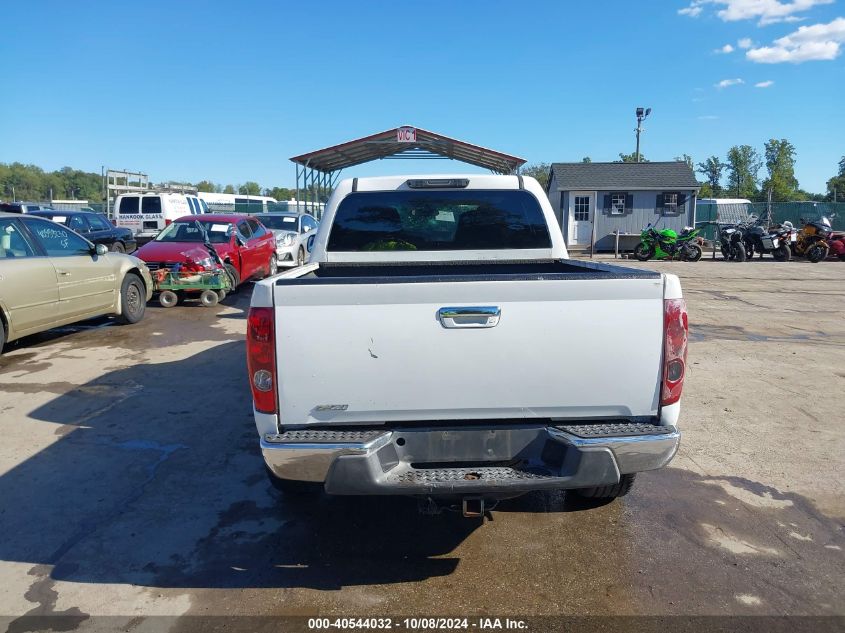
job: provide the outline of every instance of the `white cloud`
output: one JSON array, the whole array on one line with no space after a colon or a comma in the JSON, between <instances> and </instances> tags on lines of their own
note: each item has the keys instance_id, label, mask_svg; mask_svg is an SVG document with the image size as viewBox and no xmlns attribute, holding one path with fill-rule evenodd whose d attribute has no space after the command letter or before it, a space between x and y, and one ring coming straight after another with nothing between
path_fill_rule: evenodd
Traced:
<instances>
[{"instance_id":1,"label":"white cloud","mask_svg":"<svg viewBox=\"0 0 845 633\"><path fill-rule=\"evenodd\" d=\"M743 79L739 78L733 79L726 79L721 81L714 85L715 88L722 89L736 85L741 85L745 83Z\"/></svg>"},{"instance_id":2,"label":"white cloud","mask_svg":"<svg viewBox=\"0 0 845 633\"><path fill-rule=\"evenodd\" d=\"M767 80L765 81L759 82L755 84L756 89L757 88L768 88L772 86L775 82L771 80Z\"/></svg>"},{"instance_id":3,"label":"white cloud","mask_svg":"<svg viewBox=\"0 0 845 633\"><path fill-rule=\"evenodd\" d=\"M739 48L744 49L748 49L752 48L753 44L753 42L751 38L740 38L742 39L738 40L738 44Z\"/></svg>"},{"instance_id":4,"label":"white cloud","mask_svg":"<svg viewBox=\"0 0 845 633\"><path fill-rule=\"evenodd\" d=\"M691 6L677 10L679 15L685 15L693 18L697 17L702 13L703 9L699 6L692 4Z\"/></svg>"},{"instance_id":5,"label":"white cloud","mask_svg":"<svg viewBox=\"0 0 845 633\"><path fill-rule=\"evenodd\" d=\"M729 54L735 51L734 47L730 44L726 44L722 47L714 50L714 53L719 54Z\"/></svg>"},{"instance_id":6,"label":"white cloud","mask_svg":"<svg viewBox=\"0 0 845 633\"><path fill-rule=\"evenodd\" d=\"M801 26L796 31L774 41L773 45L749 49L745 54L748 60L758 63L802 63L808 61L832 60L838 57L845 42L845 17L839 17L826 24L817 24L809 26Z\"/></svg>"},{"instance_id":7,"label":"white cloud","mask_svg":"<svg viewBox=\"0 0 845 633\"><path fill-rule=\"evenodd\" d=\"M697 18L708 4L720 7L715 13L722 21L729 22L747 20L757 20L760 27L780 22L794 22L804 19L796 14L805 12L819 5L831 4L835 0L793 0L789 1L775 0L692 0L689 6L678 11L679 14Z\"/></svg>"}]
</instances>

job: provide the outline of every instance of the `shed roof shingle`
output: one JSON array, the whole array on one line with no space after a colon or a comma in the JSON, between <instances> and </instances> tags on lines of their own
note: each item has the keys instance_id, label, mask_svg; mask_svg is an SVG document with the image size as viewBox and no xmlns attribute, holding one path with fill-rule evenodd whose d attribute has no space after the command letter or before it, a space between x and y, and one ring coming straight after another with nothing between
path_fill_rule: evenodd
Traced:
<instances>
[{"instance_id":1,"label":"shed roof shingle","mask_svg":"<svg viewBox=\"0 0 845 633\"><path fill-rule=\"evenodd\" d=\"M552 163L552 169L557 185L557 190L589 190L698 189L700 186L693 171L687 163L682 161L654 162L630 163L617 162L607 163Z\"/></svg>"}]
</instances>

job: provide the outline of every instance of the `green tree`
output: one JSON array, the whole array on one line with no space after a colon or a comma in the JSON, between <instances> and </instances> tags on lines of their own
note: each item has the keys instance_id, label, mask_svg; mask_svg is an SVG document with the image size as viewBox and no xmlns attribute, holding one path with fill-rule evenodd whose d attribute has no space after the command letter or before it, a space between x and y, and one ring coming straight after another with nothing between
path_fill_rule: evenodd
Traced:
<instances>
[{"instance_id":1,"label":"green tree","mask_svg":"<svg viewBox=\"0 0 845 633\"><path fill-rule=\"evenodd\" d=\"M223 193L228 194L235 194L235 189L233 185L229 184L230 185L226 185L223 191Z\"/></svg>"},{"instance_id":2,"label":"green tree","mask_svg":"<svg viewBox=\"0 0 845 633\"><path fill-rule=\"evenodd\" d=\"M624 154L626 153L620 153L619 156L620 160L615 162L619 162L632 163L636 162L636 153ZM640 162L649 162L641 152L640 154Z\"/></svg>"},{"instance_id":3,"label":"green tree","mask_svg":"<svg viewBox=\"0 0 845 633\"><path fill-rule=\"evenodd\" d=\"M524 166L521 170L523 175L535 178L545 190L547 188L549 181L549 174L551 167L550 163L538 163Z\"/></svg>"},{"instance_id":4,"label":"green tree","mask_svg":"<svg viewBox=\"0 0 845 633\"><path fill-rule=\"evenodd\" d=\"M773 202L786 202L795 199L798 187L798 182L794 174L796 151L794 147L787 139L770 139L765 145L765 161L769 176L763 183L763 193L771 192Z\"/></svg>"},{"instance_id":5,"label":"green tree","mask_svg":"<svg viewBox=\"0 0 845 633\"><path fill-rule=\"evenodd\" d=\"M206 180L203 180L196 184L197 191L200 192L213 193L217 191L219 187L210 181Z\"/></svg>"},{"instance_id":6,"label":"green tree","mask_svg":"<svg viewBox=\"0 0 845 633\"><path fill-rule=\"evenodd\" d=\"M827 188L828 194L827 199L834 202L841 201L845 201L845 156L843 156L838 164L838 174L827 181Z\"/></svg>"},{"instance_id":7,"label":"green tree","mask_svg":"<svg viewBox=\"0 0 845 633\"><path fill-rule=\"evenodd\" d=\"M687 163L691 170L695 170L693 158L690 155L684 154L679 157L675 157L675 161L681 162L682 161Z\"/></svg>"},{"instance_id":8,"label":"green tree","mask_svg":"<svg viewBox=\"0 0 845 633\"><path fill-rule=\"evenodd\" d=\"M703 186L699 195L702 197L714 197L721 194L721 180L726 164L721 161L718 156L713 155L707 158L704 162L698 163L696 171L704 176L708 187L707 196Z\"/></svg>"},{"instance_id":9,"label":"green tree","mask_svg":"<svg viewBox=\"0 0 845 633\"><path fill-rule=\"evenodd\" d=\"M758 153L750 145L733 146L728 152L727 159L728 183L728 190L733 197L751 199L756 198L758 194L758 173L762 163Z\"/></svg>"},{"instance_id":10,"label":"green tree","mask_svg":"<svg viewBox=\"0 0 845 633\"><path fill-rule=\"evenodd\" d=\"M271 197L279 201L286 201L295 198L295 191L287 188L281 187L272 187L274 188L265 190L264 195Z\"/></svg>"},{"instance_id":11,"label":"green tree","mask_svg":"<svg viewBox=\"0 0 845 633\"><path fill-rule=\"evenodd\" d=\"M700 183L700 188L698 196L699 200L706 198L712 198L717 197L710 183L708 182Z\"/></svg>"},{"instance_id":12,"label":"green tree","mask_svg":"<svg viewBox=\"0 0 845 633\"><path fill-rule=\"evenodd\" d=\"M588 156L583 158L582 158L581 162L584 163L592 163L592 159Z\"/></svg>"},{"instance_id":13,"label":"green tree","mask_svg":"<svg viewBox=\"0 0 845 633\"><path fill-rule=\"evenodd\" d=\"M100 174L81 171L68 167L52 172L46 172L38 166L16 162L9 164L0 164L0 197L11 199L41 201L66 198L88 199L93 202L100 202L102 198L102 180Z\"/></svg>"},{"instance_id":14,"label":"green tree","mask_svg":"<svg viewBox=\"0 0 845 633\"><path fill-rule=\"evenodd\" d=\"M261 195L261 189L260 185L256 182L252 181L248 181L242 185L238 186L238 193L242 195L250 195L257 196Z\"/></svg>"}]
</instances>

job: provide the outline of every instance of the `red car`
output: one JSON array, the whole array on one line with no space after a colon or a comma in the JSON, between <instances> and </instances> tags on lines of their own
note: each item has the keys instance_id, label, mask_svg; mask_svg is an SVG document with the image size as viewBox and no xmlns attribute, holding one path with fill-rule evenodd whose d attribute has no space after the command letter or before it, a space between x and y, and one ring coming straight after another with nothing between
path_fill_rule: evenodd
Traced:
<instances>
[{"instance_id":1,"label":"red car","mask_svg":"<svg viewBox=\"0 0 845 633\"><path fill-rule=\"evenodd\" d=\"M203 245L206 235L224 263L235 288L243 281L255 277L262 277L275 274L277 270L275 235L254 218L241 215L204 214L181 217L173 222L157 235L154 240L144 245L135 255L147 263L149 269L171 268L177 264L190 263L212 269L214 265L208 251Z\"/></svg>"},{"instance_id":2,"label":"red car","mask_svg":"<svg viewBox=\"0 0 845 633\"><path fill-rule=\"evenodd\" d=\"M845 261L845 232L832 232L827 240L831 250L829 252L830 256L837 256L841 261Z\"/></svg>"}]
</instances>

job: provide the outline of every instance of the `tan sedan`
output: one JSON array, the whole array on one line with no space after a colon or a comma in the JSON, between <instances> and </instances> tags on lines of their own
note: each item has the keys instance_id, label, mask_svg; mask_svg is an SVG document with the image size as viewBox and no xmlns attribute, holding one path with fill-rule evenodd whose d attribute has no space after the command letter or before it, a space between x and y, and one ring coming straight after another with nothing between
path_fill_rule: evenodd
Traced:
<instances>
[{"instance_id":1,"label":"tan sedan","mask_svg":"<svg viewBox=\"0 0 845 633\"><path fill-rule=\"evenodd\" d=\"M137 323L144 315L147 301L151 298L153 287L151 276L144 262L132 256L108 252L104 245L96 246L64 226L39 217L10 213L0 213L0 352L5 343L37 332L102 315L116 315L122 323Z\"/></svg>"}]
</instances>

